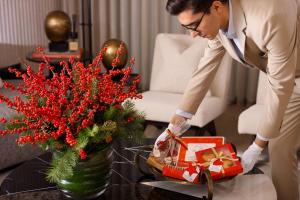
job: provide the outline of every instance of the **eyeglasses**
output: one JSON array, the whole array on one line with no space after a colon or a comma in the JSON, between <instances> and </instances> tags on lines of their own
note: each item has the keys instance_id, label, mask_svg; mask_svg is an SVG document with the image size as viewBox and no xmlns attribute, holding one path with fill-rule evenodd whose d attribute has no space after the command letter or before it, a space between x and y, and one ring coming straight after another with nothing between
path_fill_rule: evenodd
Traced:
<instances>
[{"instance_id":1,"label":"eyeglasses","mask_svg":"<svg viewBox=\"0 0 300 200\"><path fill-rule=\"evenodd\" d=\"M195 31L196 32L200 32L198 31L197 30L197 29L201 23L204 16L205 15L207 14L205 12L200 19L201 20L192 23L188 25L185 25L181 24L183 27L189 30Z\"/></svg>"}]
</instances>

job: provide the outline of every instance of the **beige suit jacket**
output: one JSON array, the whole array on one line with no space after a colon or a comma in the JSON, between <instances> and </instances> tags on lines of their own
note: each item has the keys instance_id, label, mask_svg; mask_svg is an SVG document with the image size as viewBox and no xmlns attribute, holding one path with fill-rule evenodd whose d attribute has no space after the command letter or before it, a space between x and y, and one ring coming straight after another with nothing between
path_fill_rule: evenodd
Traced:
<instances>
[{"instance_id":1,"label":"beige suit jacket","mask_svg":"<svg viewBox=\"0 0 300 200\"><path fill-rule=\"evenodd\" d=\"M297 0L232 0L232 6L234 26L244 55L246 66L256 68L267 73L268 81L264 114L257 132L262 136L270 139L278 136L282 121L287 105L295 84L295 76L300 76L300 64L297 64L297 31L300 20L297 20L298 7ZM178 109L194 114L202 101L215 75L222 58L226 51L236 60L243 63L236 53L230 41L220 32L218 36L213 40L209 41L205 53L191 79L188 84Z\"/></svg>"}]
</instances>

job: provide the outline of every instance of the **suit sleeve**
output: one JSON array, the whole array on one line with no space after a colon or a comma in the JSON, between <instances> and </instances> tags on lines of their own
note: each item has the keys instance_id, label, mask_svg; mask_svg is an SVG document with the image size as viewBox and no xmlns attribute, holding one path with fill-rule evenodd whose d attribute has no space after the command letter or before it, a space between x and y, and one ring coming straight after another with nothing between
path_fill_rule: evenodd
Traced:
<instances>
[{"instance_id":1,"label":"suit sleeve","mask_svg":"<svg viewBox=\"0 0 300 200\"><path fill-rule=\"evenodd\" d=\"M179 109L192 114L195 114L199 106L208 90L217 71L219 65L226 51L221 43L217 37L213 40L209 40L206 48L204 52L204 56L200 60L199 65L193 74L186 88L182 99L179 105Z\"/></svg>"},{"instance_id":2,"label":"suit sleeve","mask_svg":"<svg viewBox=\"0 0 300 200\"><path fill-rule=\"evenodd\" d=\"M278 14L274 16L265 24L263 32L266 33L262 38L266 43L266 48L268 52L268 63L266 71L267 73L267 88L265 100L265 108L264 113L258 128L258 133L262 136L269 139L276 138L279 134L280 130L286 108L293 90L296 66L297 54L297 31L296 24L297 16L295 12L295 17L287 17L282 14ZM291 16L290 12L289 16Z\"/></svg>"}]
</instances>

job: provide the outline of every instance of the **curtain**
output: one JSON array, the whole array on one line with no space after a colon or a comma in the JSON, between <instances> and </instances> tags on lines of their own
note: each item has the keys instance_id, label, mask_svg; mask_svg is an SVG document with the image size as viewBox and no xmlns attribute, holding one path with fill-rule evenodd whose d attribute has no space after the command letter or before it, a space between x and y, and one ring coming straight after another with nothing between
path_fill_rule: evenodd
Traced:
<instances>
[{"instance_id":1,"label":"curtain","mask_svg":"<svg viewBox=\"0 0 300 200\"><path fill-rule=\"evenodd\" d=\"M39 45L46 45L48 41L44 31L44 20L48 12L62 8L60 0L1 0L0 3L0 68L15 64L22 62L26 62L25 56L28 52L33 50L33 48Z\"/></svg>"},{"instance_id":2,"label":"curtain","mask_svg":"<svg viewBox=\"0 0 300 200\"><path fill-rule=\"evenodd\" d=\"M244 105L242 104L250 105L254 104L256 101L256 95L257 91L258 79L259 71L255 69L248 68L239 63L235 61L234 60L233 64L231 76L232 76L231 81L231 85L229 95L230 102L234 104L234 103Z\"/></svg>"}]
</instances>

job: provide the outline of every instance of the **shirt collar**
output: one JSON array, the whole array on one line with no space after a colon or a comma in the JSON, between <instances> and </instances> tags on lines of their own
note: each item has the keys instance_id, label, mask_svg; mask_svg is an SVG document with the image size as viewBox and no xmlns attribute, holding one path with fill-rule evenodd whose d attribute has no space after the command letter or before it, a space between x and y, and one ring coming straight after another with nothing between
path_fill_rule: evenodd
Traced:
<instances>
[{"instance_id":1,"label":"shirt collar","mask_svg":"<svg viewBox=\"0 0 300 200\"><path fill-rule=\"evenodd\" d=\"M222 32L227 38L232 39L236 38L237 37L235 29L233 22L233 12L232 7L231 0L229 0L229 23L227 31L221 30Z\"/></svg>"}]
</instances>

